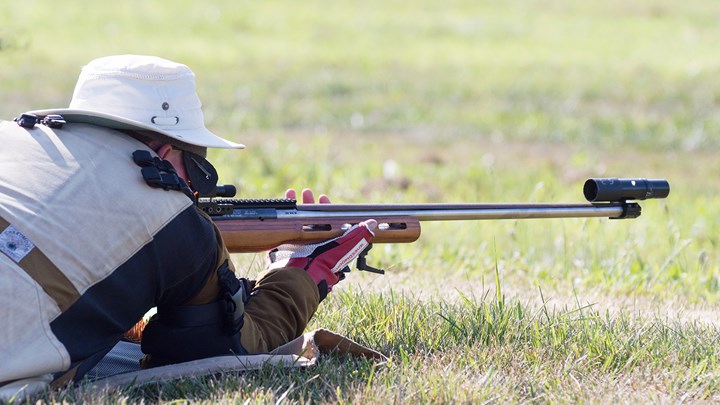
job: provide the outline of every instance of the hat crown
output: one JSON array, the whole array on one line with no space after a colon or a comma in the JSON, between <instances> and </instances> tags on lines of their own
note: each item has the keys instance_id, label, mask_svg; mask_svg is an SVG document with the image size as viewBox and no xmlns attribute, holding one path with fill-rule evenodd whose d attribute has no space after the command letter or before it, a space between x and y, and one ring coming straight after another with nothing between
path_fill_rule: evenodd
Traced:
<instances>
[{"instance_id":1,"label":"hat crown","mask_svg":"<svg viewBox=\"0 0 720 405\"><path fill-rule=\"evenodd\" d=\"M201 103L195 89L195 76L187 66L156 57L132 55L128 56L114 56L98 59L83 67L74 91L70 108L94 111L121 117L166 130L197 130L204 129L204 118L201 108Z\"/></svg>"},{"instance_id":2,"label":"hat crown","mask_svg":"<svg viewBox=\"0 0 720 405\"><path fill-rule=\"evenodd\" d=\"M111 76L116 75L120 77L131 77L140 80L175 80L187 76L195 77L189 66L153 56L129 55L119 55L117 56L111 56L95 59L82 68L82 72L86 74L97 74Z\"/></svg>"}]
</instances>

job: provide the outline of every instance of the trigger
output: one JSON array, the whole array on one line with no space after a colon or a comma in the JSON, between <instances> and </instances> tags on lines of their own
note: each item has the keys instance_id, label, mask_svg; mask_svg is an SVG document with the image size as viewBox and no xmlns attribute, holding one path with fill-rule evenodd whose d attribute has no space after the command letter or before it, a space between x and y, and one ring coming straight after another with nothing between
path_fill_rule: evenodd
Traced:
<instances>
[{"instance_id":1,"label":"trigger","mask_svg":"<svg viewBox=\"0 0 720 405\"><path fill-rule=\"evenodd\" d=\"M377 274L385 274L385 270L373 267L367 264L366 258L368 253L372 247L372 244L369 244L360 254L357 259L357 263L356 266L359 271L366 271Z\"/></svg>"},{"instance_id":2,"label":"trigger","mask_svg":"<svg viewBox=\"0 0 720 405\"><path fill-rule=\"evenodd\" d=\"M350 267L348 266L346 266L338 272L336 273L338 276L340 282L346 278L346 273L350 273L351 271Z\"/></svg>"}]
</instances>

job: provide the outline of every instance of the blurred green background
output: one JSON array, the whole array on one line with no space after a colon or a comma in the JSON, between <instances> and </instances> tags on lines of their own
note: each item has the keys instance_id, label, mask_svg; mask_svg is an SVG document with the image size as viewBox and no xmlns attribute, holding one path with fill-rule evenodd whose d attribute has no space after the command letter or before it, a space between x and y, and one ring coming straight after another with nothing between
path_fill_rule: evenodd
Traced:
<instances>
[{"instance_id":1,"label":"blurred green background","mask_svg":"<svg viewBox=\"0 0 720 405\"><path fill-rule=\"evenodd\" d=\"M250 146L243 152L211 151L224 181L239 185L242 197L279 196L285 188L310 186L342 202L581 201L580 189L585 177L662 177L671 180L672 191L669 200L648 202L639 221L502 221L478 225L429 225L418 245L377 250L381 261L405 269L441 270L464 277L492 274L496 260L505 266L506 285L523 289L526 283L555 286L562 292L583 285L588 293L643 293L662 300L669 292L691 302L717 302L720 210L717 152L720 148L720 3L714 0L571 1L333 1L68 1L5 1L0 4L0 116L8 120L29 109L67 106L81 66L96 57L125 53L152 54L185 63L195 71L209 129Z\"/></svg>"},{"instance_id":2,"label":"blurred green background","mask_svg":"<svg viewBox=\"0 0 720 405\"><path fill-rule=\"evenodd\" d=\"M249 132L273 130L334 131L455 138L468 136L499 140L580 141L590 145L612 147L676 148L693 151L717 146L720 127L720 96L718 47L720 6L713 0L682 2L668 0L622 1L425 1L409 3L402 1L301 1L133 1L111 2L79 1L57 2L30 0L21 2L7 1L0 5L1 115L8 118L22 109L67 105L80 66L95 57L123 53L153 54L186 63L196 71L210 126L241 139Z\"/></svg>"}]
</instances>

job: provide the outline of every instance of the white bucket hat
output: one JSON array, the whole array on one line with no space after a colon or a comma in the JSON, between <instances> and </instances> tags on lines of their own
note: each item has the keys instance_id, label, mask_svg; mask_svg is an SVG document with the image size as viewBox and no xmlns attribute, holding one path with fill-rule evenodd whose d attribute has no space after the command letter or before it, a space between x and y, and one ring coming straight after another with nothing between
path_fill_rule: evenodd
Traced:
<instances>
[{"instance_id":1,"label":"white bucket hat","mask_svg":"<svg viewBox=\"0 0 720 405\"><path fill-rule=\"evenodd\" d=\"M168 137L177 142L208 148L244 148L244 145L227 140L216 135L205 128L201 104L196 91L194 73L185 65L152 56L128 55L117 55L94 60L82 68L69 108L30 111L30 113L42 116L59 113L68 122L88 123L110 128L151 131Z\"/></svg>"}]
</instances>

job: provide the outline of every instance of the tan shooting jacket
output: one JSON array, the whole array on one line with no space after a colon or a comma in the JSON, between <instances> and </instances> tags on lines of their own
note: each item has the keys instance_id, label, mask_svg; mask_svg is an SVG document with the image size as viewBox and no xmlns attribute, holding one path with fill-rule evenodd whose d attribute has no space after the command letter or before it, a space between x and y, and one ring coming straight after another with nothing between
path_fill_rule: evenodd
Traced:
<instances>
[{"instance_id":1,"label":"tan shooting jacket","mask_svg":"<svg viewBox=\"0 0 720 405\"><path fill-rule=\"evenodd\" d=\"M210 225L195 212L190 199L182 193L148 187L131 157L133 151L148 148L136 140L117 131L81 124L66 124L62 129L54 130L40 124L28 130L12 122L0 122L0 305L3 325L0 329L0 383L69 369L89 358L101 357L134 322L160 300L184 302L198 291L161 291L157 285L173 285L171 277L204 279L215 264L217 249ZM177 257L167 265L170 275L151 271L163 257L171 253ZM195 241L191 238L176 240L185 230L204 233ZM169 252L169 246L176 246L177 251Z\"/></svg>"}]
</instances>

